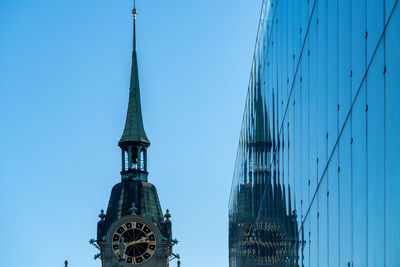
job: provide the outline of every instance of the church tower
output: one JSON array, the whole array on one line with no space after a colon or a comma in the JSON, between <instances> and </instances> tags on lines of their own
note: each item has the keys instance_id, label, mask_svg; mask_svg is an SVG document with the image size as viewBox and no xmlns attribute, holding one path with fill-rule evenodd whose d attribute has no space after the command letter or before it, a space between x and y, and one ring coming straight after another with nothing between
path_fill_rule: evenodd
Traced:
<instances>
[{"instance_id":1,"label":"church tower","mask_svg":"<svg viewBox=\"0 0 400 267\"><path fill-rule=\"evenodd\" d=\"M128 107L124 131L118 145L121 150L121 182L113 186L106 213L102 210L97 228L97 243L101 253L102 267L142 266L147 267L168 267L168 260L172 252L172 230L169 211L163 215L155 186L148 182L147 153L150 143L146 135L144 128L141 109L138 68L136 45L136 17L137 11L134 4L133 15L133 48L131 74Z\"/></svg>"}]
</instances>

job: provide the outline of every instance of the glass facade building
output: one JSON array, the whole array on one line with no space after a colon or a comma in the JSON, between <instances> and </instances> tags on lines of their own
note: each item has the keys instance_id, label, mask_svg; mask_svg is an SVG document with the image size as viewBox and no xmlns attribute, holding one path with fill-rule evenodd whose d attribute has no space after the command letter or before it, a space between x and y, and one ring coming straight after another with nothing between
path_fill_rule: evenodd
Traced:
<instances>
[{"instance_id":1,"label":"glass facade building","mask_svg":"<svg viewBox=\"0 0 400 267\"><path fill-rule=\"evenodd\" d=\"M375 266L400 267L400 186L400 8L397 0L265 0L262 6L261 15L244 113L229 204L229 267L254 266L349 266L354 267Z\"/></svg>"}]
</instances>

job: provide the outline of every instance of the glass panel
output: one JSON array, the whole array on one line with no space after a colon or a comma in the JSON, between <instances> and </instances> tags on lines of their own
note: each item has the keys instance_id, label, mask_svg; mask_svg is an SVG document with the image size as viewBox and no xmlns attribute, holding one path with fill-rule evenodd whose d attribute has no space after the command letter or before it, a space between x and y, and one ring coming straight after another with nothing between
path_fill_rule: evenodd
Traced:
<instances>
[{"instance_id":1,"label":"glass panel","mask_svg":"<svg viewBox=\"0 0 400 267\"><path fill-rule=\"evenodd\" d=\"M283 24L283 40L282 44L283 54L282 62L284 63L282 68L283 74L282 76L284 80L283 82L286 83L285 87L288 94L292 84L293 78L289 75L291 66L292 59L291 58L291 53L289 49L290 43L290 38L292 38L288 35L292 34L289 32L290 26L290 18L288 15L291 9L292 3L292 1L289 1L285 0L285 4L284 2L282 9L283 9L283 14L285 14L285 16L281 18L281 20Z\"/></svg>"},{"instance_id":2,"label":"glass panel","mask_svg":"<svg viewBox=\"0 0 400 267\"><path fill-rule=\"evenodd\" d=\"M328 154L331 153L336 142L338 134L338 113L337 109L338 101L338 21L338 17L337 0L328 1L327 11L328 10L328 25L327 50L329 51L327 60L328 70L328 74L327 78L328 86L327 88L328 92L328 104L327 108L328 116Z\"/></svg>"},{"instance_id":3,"label":"glass panel","mask_svg":"<svg viewBox=\"0 0 400 267\"><path fill-rule=\"evenodd\" d=\"M367 266L366 257L367 259L367 230L366 225L367 211L367 207L366 164L366 118L365 109L366 103L365 86L363 86L355 102L352 113L352 129L353 133L352 135L353 139L352 150L353 148L352 157L352 162L353 166L352 170L353 182L353 233L354 247L353 258L354 266Z\"/></svg>"},{"instance_id":4,"label":"glass panel","mask_svg":"<svg viewBox=\"0 0 400 267\"><path fill-rule=\"evenodd\" d=\"M294 43L295 37L297 37L298 36L294 34L295 32L294 27L295 27L294 23L294 19L295 5L294 6L295 1L288 1L288 19L287 17L288 23L288 60L287 64L288 74L289 84L290 86L293 82L294 78L294 57L293 59L294 51Z\"/></svg>"},{"instance_id":5,"label":"glass panel","mask_svg":"<svg viewBox=\"0 0 400 267\"><path fill-rule=\"evenodd\" d=\"M301 83L302 97L302 121L301 125L302 129L302 146L301 148L302 154L301 158L302 162L302 178L301 176L302 184L302 194L301 201L302 205L301 207L301 211L302 219L304 215L309 204L309 189L308 184L310 172L309 165L309 161L310 153L309 155L310 137L310 122L309 115L310 117L309 102L309 87L307 83L303 80ZM308 79L308 60L304 60L303 62L307 62L303 66L303 77Z\"/></svg>"},{"instance_id":6,"label":"glass panel","mask_svg":"<svg viewBox=\"0 0 400 267\"><path fill-rule=\"evenodd\" d=\"M332 156L328 166L328 174L327 178L328 186L328 235L329 241L328 246L329 256L329 266L339 266L339 245L340 247L339 238L339 205L338 207L339 201L338 174L338 158L337 151L336 149Z\"/></svg>"},{"instance_id":7,"label":"glass panel","mask_svg":"<svg viewBox=\"0 0 400 267\"><path fill-rule=\"evenodd\" d=\"M326 8L326 1L317 1L316 6L317 9L316 14L318 20L317 29L317 56L318 64L317 62L318 70L317 80L318 92L318 134L317 132L318 140L318 176L319 180L324 170L325 170L328 158L326 132L327 134L327 101L328 103L327 94L327 54L326 37L327 39L326 30L327 23Z\"/></svg>"},{"instance_id":8,"label":"glass panel","mask_svg":"<svg viewBox=\"0 0 400 267\"><path fill-rule=\"evenodd\" d=\"M288 143L289 155L288 159L289 171L289 176L287 180L294 188L296 188L295 177L295 152L296 154L295 147L295 137L296 139L295 132L295 107L293 104L295 100L294 96L294 92L293 91L292 99L293 99L289 105L288 115L289 113L290 115L289 132L288 138L289 136Z\"/></svg>"},{"instance_id":9,"label":"glass panel","mask_svg":"<svg viewBox=\"0 0 400 267\"><path fill-rule=\"evenodd\" d=\"M294 40L293 52L294 56L293 66L294 70L295 70L300 58L301 42L301 37L300 39L301 33L300 34L301 24L301 1L293 1L294 3L294 16L293 20L294 26L293 28L294 32L293 34Z\"/></svg>"},{"instance_id":10,"label":"glass panel","mask_svg":"<svg viewBox=\"0 0 400 267\"><path fill-rule=\"evenodd\" d=\"M310 26L308 40L309 38L309 47L310 53L309 57L310 62L309 69L309 89L310 129L310 140L313 140L310 143L310 160L309 164L310 172L308 177L310 180L310 189L311 197L314 195L316 188L318 180L317 175L317 161L318 141L317 143L319 115L318 110L318 90L317 85L318 69L318 65L317 54L318 56L317 45L316 31L317 29L315 21L314 23L315 17L314 16L312 19L313 22Z\"/></svg>"},{"instance_id":11,"label":"glass panel","mask_svg":"<svg viewBox=\"0 0 400 267\"><path fill-rule=\"evenodd\" d=\"M309 216L305 219L309 221L310 227L309 241L310 249L310 266L313 267L319 267L318 262L318 256L319 258L318 249L319 234L317 213L318 211L318 202L316 198L315 200L312 204L309 215Z\"/></svg>"},{"instance_id":12,"label":"glass panel","mask_svg":"<svg viewBox=\"0 0 400 267\"><path fill-rule=\"evenodd\" d=\"M295 171L294 175L295 179L294 185L295 193L296 207L300 208L299 216L302 216L301 209L301 204L302 194L303 186L302 188L303 170L304 171L302 154L303 142L302 143L303 138L302 133L303 135L302 127L303 129L303 116L302 112L303 100L302 96L303 92L302 89L302 83L298 83L300 84L296 84L295 95L294 115L295 117L294 127L295 137L293 141L294 145L295 155ZM300 70L300 77L302 74L302 64Z\"/></svg>"},{"instance_id":13,"label":"glass panel","mask_svg":"<svg viewBox=\"0 0 400 267\"><path fill-rule=\"evenodd\" d=\"M298 10L302 13L300 14L301 18L301 22L299 25L300 28L301 26L301 35L300 33L301 39L301 45L303 45L304 40L306 36L306 31L308 26L309 18L309 11L308 7L309 5L309 1L297 1L300 2L301 7L302 8Z\"/></svg>"},{"instance_id":14,"label":"glass panel","mask_svg":"<svg viewBox=\"0 0 400 267\"><path fill-rule=\"evenodd\" d=\"M280 58L279 62L281 62L280 67L280 81L282 85L283 93L283 99L287 99L290 89L290 87L287 81L288 75L288 37L288 17L287 19L288 5L286 0L281 3L279 7L280 13L281 14L278 20L277 19L277 24L279 29L280 39L279 45L280 49Z\"/></svg>"},{"instance_id":15,"label":"glass panel","mask_svg":"<svg viewBox=\"0 0 400 267\"><path fill-rule=\"evenodd\" d=\"M373 54L378 44L380 38L382 34L384 26L384 0L367 0L367 29L368 33L367 38L367 62L370 62Z\"/></svg>"},{"instance_id":16,"label":"glass panel","mask_svg":"<svg viewBox=\"0 0 400 267\"><path fill-rule=\"evenodd\" d=\"M386 128L385 143L386 152L385 155L385 167L386 185L385 189L386 197L386 214L385 218L386 224L386 266L391 267L400 266L400 258L398 254L400 250L399 238L400 234L400 214L399 210L400 196L399 192L400 184L400 144L399 140L400 126L399 122L400 114L400 92L399 88L400 82L400 52L398 44L400 43L400 35L398 34L400 27L400 11L398 3L394 12L386 32L386 54L385 58L387 67L386 78L386 107L385 124Z\"/></svg>"},{"instance_id":17,"label":"glass panel","mask_svg":"<svg viewBox=\"0 0 400 267\"><path fill-rule=\"evenodd\" d=\"M279 158L280 162L279 164L284 167L282 169L281 167L281 172L280 176L282 182L288 179L288 175L290 174L290 170L289 168L290 164L289 160L289 156L291 152L290 146L289 141L290 143L289 136L289 132L290 126L289 128L290 120L290 113L289 111L283 123L283 129L279 140L281 144L281 148L279 152L280 156Z\"/></svg>"},{"instance_id":18,"label":"glass panel","mask_svg":"<svg viewBox=\"0 0 400 267\"><path fill-rule=\"evenodd\" d=\"M351 205L352 199L352 188L351 165L351 126L349 122L345 127L340 138L339 146L338 147L340 167L339 178L339 212L340 250L340 266L347 266L352 260L352 209Z\"/></svg>"},{"instance_id":19,"label":"glass panel","mask_svg":"<svg viewBox=\"0 0 400 267\"><path fill-rule=\"evenodd\" d=\"M310 249L310 234L311 236L310 228L310 224L309 220L306 220L303 224L303 230L302 234L303 238L302 254L303 259L302 263L304 264L301 266L310 267L311 250Z\"/></svg>"},{"instance_id":20,"label":"glass panel","mask_svg":"<svg viewBox=\"0 0 400 267\"><path fill-rule=\"evenodd\" d=\"M365 72L366 67L365 46L365 33L366 29L365 20L365 6L364 2L358 1L351 1L352 6L351 7L351 36L352 40L351 41L352 45L351 56L352 68L351 72L352 78L352 97L354 98L357 92L361 85L362 80Z\"/></svg>"},{"instance_id":21,"label":"glass panel","mask_svg":"<svg viewBox=\"0 0 400 267\"><path fill-rule=\"evenodd\" d=\"M338 49L339 53L338 62L338 76L339 80L338 83L339 89L338 93L339 97L339 129L341 129L346 118L349 112L350 105L351 101L350 78L350 72L351 68L350 64L351 60L350 53L351 48L350 44L350 35L351 31L350 27L351 23L350 8L350 1L339 1L339 24Z\"/></svg>"},{"instance_id":22,"label":"glass panel","mask_svg":"<svg viewBox=\"0 0 400 267\"><path fill-rule=\"evenodd\" d=\"M385 0L385 21L387 22L396 2L398 1L394 0Z\"/></svg>"},{"instance_id":23,"label":"glass panel","mask_svg":"<svg viewBox=\"0 0 400 267\"><path fill-rule=\"evenodd\" d=\"M323 178L322 178L318 193L319 209L319 261L318 266L329 266L328 259L328 221L328 216L327 187L327 174L326 172Z\"/></svg>"},{"instance_id":24,"label":"glass panel","mask_svg":"<svg viewBox=\"0 0 400 267\"><path fill-rule=\"evenodd\" d=\"M384 53L383 46L380 46L374 57L368 72L367 81L367 102L368 106L367 119L367 151L368 203L368 265L373 266L383 266L384 264L384 182L384 146L381 144L384 139L384 77L383 73L384 65Z\"/></svg>"}]
</instances>

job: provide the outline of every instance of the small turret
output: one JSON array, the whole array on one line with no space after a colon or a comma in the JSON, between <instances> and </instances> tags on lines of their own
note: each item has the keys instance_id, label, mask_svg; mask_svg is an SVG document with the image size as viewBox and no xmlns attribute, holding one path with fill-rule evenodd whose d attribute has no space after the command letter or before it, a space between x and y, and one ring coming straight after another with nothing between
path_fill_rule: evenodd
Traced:
<instances>
[{"instance_id":1,"label":"small turret","mask_svg":"<svg viewBox=\"0 0 400 267\"><path fill-rule=\"evenodd\" d=\"M103 221L105 219L106 215L105 216L104 211L105 210L101 209L101 213L99 215L100 220Z\"/></svg>"}]
</instances>

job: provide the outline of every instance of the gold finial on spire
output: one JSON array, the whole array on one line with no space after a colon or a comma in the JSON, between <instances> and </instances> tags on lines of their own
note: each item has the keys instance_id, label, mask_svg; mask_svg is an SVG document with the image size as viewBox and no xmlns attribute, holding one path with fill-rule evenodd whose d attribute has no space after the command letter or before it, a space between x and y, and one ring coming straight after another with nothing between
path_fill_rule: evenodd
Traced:
<instances>
[{"instance_id":1,"label":"gold finial on spire","mask_svg":"<svg viewBox=\"0 0 400 267\"><path fill-rule=\"evenodd\" d=\"M136 50L136 16L137 12L135 2L137 1L135 0L134 1L134 6L132 11L133 17L134 15L133 24L133 48L135 52Z\"/></svg>"},{"instance_id":2,"label":"gold finial on spire","mask_svg":"<svg viewBox=\"0 0 400 267\"><path fill-rule=\"evenodd\" d=\"M134 1L134 7L132 11L132 15L133 13L135 20L136 18L137 11L135 5L135 0Z\"/></svg>"}]
</instances>

